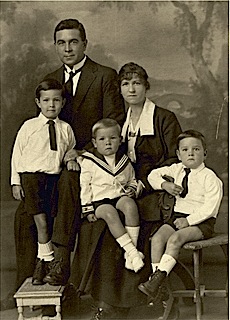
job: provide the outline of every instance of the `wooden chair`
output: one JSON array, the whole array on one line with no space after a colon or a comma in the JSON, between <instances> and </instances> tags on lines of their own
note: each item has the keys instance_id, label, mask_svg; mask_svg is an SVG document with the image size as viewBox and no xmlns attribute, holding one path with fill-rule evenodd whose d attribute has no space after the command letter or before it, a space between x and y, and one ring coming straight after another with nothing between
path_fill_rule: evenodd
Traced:
<instances>
[{"instance_id":1,"label":"wooden chair","mask_svg":"<svg viewBox=\"0 0 230 320\"><path fill-rule=\"evenodd\" d=\"M225 257L228 262L228 233L222 233L216 234L211 238L206 240L201 240L187 243L182 247L186 250L192 250L193 254L193 276L187 267L180 262L180 263L193 279L194 283L194 290L172 290L169 284L169 298L165 304L165 310L161 320L167 320L173 305L174 299L180 297L193 297L196 307L196 319L200 320L203 312L203 300L204 296L222 297L227 299L228 293L228 284L226 284L226 288L222 290L216 289L206 290L203 281L202 270L203 272L203 256L202 256L204 248L210 248L214 246L221 246L225 256Z\"/></svg>"}]
</instances>

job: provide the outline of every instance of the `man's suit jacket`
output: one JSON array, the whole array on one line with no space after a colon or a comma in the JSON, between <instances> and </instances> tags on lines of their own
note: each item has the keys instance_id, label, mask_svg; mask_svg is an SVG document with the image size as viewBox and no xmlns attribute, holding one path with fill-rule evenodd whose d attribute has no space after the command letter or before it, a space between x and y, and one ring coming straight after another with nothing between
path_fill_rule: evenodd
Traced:
<instances>
[{"instance_id":1,"label":"man's suit jacket","mask_svg":"<svg viewBox=\"0 0 230 320\"><path fill-rule=\"evenodd\" d=\"M87 57L86 61L82 69L75 95L72 100L68 99L66 104L59 115L59 118L69 123L74 131L77 143L76 145L76 149L81 150L90 146L91 146L91 128L96 122L102 118L112 118L118 121L121 126L124 120L124 105L117 82L117 72L113 69L96 63ZM49 74L44 79L53 78L64 84L64 66Z\"/></svg>"}]
</instances>

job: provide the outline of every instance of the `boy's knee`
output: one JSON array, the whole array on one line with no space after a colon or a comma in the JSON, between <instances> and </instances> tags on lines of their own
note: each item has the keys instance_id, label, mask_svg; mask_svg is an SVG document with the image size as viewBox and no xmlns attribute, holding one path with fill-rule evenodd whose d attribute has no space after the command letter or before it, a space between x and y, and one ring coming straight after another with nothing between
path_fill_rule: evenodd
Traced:
<instances>
[{"instance_id":1,"label":"boy's knee","mask_svg":"<svg viewBox=\"0 0 230 320\"><path fill-rule=\"evenodd\" d=\"M183 243L183 240L181 236L176 232L172 234L168 240L168 245L170 246L177 247L175 248L180 247L181 247Z\"/></svg>"}]
</instances>

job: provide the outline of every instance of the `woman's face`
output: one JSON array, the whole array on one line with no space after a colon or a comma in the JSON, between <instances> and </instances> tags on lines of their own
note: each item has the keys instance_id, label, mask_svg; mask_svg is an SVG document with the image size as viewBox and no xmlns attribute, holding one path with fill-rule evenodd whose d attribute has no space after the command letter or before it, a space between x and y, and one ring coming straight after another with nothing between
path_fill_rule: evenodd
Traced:
<instances>
[{"instance_id":1,"label":"woman's face","mask_svg":"<svg viewBox=\"0 0 230 320\"><path fill-rule=\"evenodd\" d=\"M140 79L138 75L133 75L132 79L128 80L129 79L123 79L121 83L121 93L125 101L130 105L143 105L144 102L146 97L146 88L144 84L143 80Z\"/></svg>"}]
</instances>

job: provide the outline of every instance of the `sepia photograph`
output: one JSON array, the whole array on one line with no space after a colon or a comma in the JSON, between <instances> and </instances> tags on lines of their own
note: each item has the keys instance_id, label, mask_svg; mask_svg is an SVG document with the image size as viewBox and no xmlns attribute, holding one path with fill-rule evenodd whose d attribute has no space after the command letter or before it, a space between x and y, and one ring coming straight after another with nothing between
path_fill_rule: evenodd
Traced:
<instances>
[{"instance_id":1,"label":"sepia photograph","mask_svg":"<svg viewBox=\"0 0 230 320\"><path fill-rule=\"evenodd\" d=\"M6 1L2 0L0 4L1 172L0 316L0 320L68 320L137 319L148 320L229 320L228 300L229 176L229 1L160 1L83 1Z\"/></svg>"}]
</instances>

